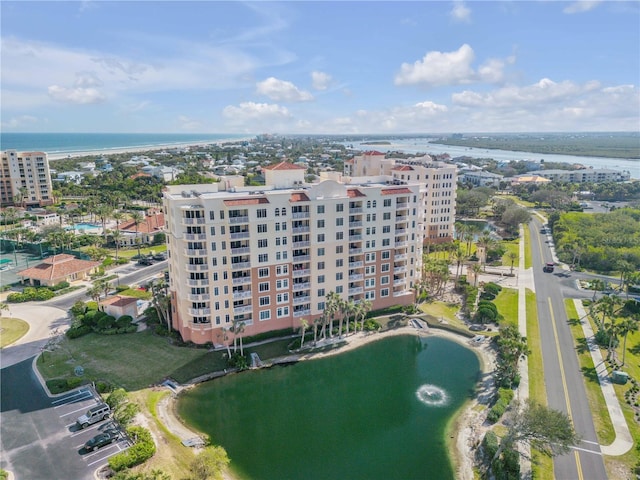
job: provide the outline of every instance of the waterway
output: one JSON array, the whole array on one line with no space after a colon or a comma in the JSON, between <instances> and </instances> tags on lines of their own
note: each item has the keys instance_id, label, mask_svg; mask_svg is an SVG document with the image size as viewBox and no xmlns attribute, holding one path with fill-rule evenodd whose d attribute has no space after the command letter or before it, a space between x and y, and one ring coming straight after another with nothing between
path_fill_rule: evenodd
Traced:
<instances>
[{"instance_id":1,"label":"waterway","mask_svg":"<svg viewBox=\"0 0 640 480\"><path fill-rule=\"evenodd\" d=\"M475 158L490 158L497 161L528 160L551 162L557 162L583 165L587 167L600 169L604 168L630 172L631 178L640 179L640 160L628 159L549 154L466 147L460 146L453 146L430 143L428 138L417 138L413 139L392 140L389 145L373 145L355 142L341 142L359 150L376 150L381 152L396 151L413 154L418 153L424 153L433 155L448 154L453 158L464 156Z\"/></svg>"},{"instance_id":2,"label":"waterway","mask_svg":"<svg viewBox=\"0 0 640 480\"><path fill-rule=\"evenodd\" d=\"M453 341L437 337L424 338L407 335L382 339L346 353L284 367L250 371L217 379L181 394L178 406L180 416L196 428L210 435L212 442L226 448L239 477L255 480L306 480L349 479L385 480L430 479L446 480L455 478L446 444L446 425L473 394L480 370L479 360L474 352Z\"/></svg>"}]
</instances>

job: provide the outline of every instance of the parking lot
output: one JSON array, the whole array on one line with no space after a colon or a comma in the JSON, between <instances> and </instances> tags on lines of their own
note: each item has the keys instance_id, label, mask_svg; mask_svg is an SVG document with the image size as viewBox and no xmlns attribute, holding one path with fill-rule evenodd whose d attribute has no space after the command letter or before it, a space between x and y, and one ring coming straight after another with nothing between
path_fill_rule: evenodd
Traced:
<instances>
[{"instance_id":1,"label":"parking lot","mask_svg":"<svg viewBox=\"0 0 640 480\"><path fill-rule=\"evenodd\" d=\"M59 478L83 480L93 479L95 470L106 464L110 457L128 448L128 439L120 434L113 443L109 443L93 451L86 451L84 444L111 424L111 419L99 421L83 429L76 425L77 418L99 402L94 393L86 387L52 398L47 396L31 369L31 360L27 360L2 369L0 394L1 402L0 443L2 454L0 466L14 473L16 478L33 480Z\"/></svg>"}]
</instances>

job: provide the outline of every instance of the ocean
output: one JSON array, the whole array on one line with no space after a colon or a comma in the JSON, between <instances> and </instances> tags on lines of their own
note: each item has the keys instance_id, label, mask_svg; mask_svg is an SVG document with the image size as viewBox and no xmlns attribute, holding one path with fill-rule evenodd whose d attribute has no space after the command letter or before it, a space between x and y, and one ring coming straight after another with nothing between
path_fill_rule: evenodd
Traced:
<instances>
[{"instance_id":1,"label":"ocean","mask_svg":"<svg viewBox=\"0 0 640 480\"><path fill-rule=\"evenodd\" d=\"M72 154L82 152L108 152L109 150L141 148L185 144L213 143L237 140L250 137L246 134L157 134L149 133L145 134L129 133L19 133L1 132L0 137L0 150L37 151L43 151L51 155Z\"/></svg>"}]
</instances>

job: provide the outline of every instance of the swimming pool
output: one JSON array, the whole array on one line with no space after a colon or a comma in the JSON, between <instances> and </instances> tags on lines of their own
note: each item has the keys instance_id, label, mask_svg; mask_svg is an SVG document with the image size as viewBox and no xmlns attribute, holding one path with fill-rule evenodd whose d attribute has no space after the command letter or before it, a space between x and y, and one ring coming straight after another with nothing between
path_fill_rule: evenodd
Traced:
<instances>
[{"instance_id":1,"label":"swimming pool","mask_svg":"<svg viewBox=\"0 0 640 480\"><path fill-rule=\"evenodd\" d=\"M87 223L78 223L74 225L66 227L65 230L74 230L74 228L76 232L83 230L86 231L102 229L100 225L98 225Z\"/></svg>"}]
</instances>

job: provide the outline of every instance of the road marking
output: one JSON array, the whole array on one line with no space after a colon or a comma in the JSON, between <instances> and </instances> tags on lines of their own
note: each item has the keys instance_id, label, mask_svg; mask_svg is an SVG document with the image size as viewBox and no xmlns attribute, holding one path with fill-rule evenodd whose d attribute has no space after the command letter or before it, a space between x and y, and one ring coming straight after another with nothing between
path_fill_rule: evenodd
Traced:
<instances>
[{"instance_id":1,"label":"road marking","mask_svg":"<svg viewBox=\"0 0 640 480\"><path fill-rule=\"evenodd\" d=\"M69 404L76 403L85 399L94 397L90 392L84 391L82 395L75 398L71 398L77 395L70 396L63 399L52 401L52 405L58 403L60 403L53 408L59 408Z\"/></svg>"},{"instance_id":2,"label":"road marking","mask_svg":"<svg viewBox=\"0 0 640 480\"><path fill-rule=\"evenodd\" d=\"M582 440L582 443L586 443L596 445L599 445L597 446L601 445L599 443L594 441Z\"/></svg>"},{"instance_id":3,"label":"road marking","mask_svg":"<svg viewBox=\"0 0 640 480\"><path fill-rule=\"evenodd\" d=\"M555 343L557 351L559 363L559 367L567 411L568 417L573 425L573 421L567 386L562 357L556 325L556 323L550 298L548 298L548 302L550 313ZM574 451L577 470L579 480L583 480L583 475L578 451Z\"/></svg>"},{"instance_id":4,"label":"road marking","mask_svg":"<svg viewBox=\"0 0 640 480\"><path fill-rule=\"evenodd\" d=\"M90 406L84 406L86 407L79 408L64 414L60 415L60 418L82 411L83 412L85 412L91 408Z\"/></svg>"},{"instance_id":5,"label":"road marking","mask_svg":"<svg viewBox=\"0 0 640 480\"><path fill-rule=\"evenodd\" d=\"M575 450L584 451L582 452L590 453L602 456L602 453L598 451L591 450L579 447L572 446L571 449Z\"/></svg>"}]
</instances>

